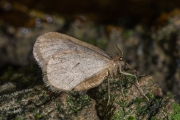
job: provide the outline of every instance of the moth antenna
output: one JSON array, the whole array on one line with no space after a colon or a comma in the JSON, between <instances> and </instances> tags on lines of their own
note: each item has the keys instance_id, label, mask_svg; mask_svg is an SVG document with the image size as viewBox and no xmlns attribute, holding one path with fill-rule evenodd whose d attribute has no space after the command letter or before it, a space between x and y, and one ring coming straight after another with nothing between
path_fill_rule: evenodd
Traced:
<instances>
[{"instance_id":1,"label":"moth antenna","mask_svg":"<svg viewBox=\"0 0 180 120\"><path fill-rule=\"evenodd\" d=\"M121 55L122 57L123 55L123 53L120 49L116 43L116 46L119 51Z\"/></svg>"}]
</instances>

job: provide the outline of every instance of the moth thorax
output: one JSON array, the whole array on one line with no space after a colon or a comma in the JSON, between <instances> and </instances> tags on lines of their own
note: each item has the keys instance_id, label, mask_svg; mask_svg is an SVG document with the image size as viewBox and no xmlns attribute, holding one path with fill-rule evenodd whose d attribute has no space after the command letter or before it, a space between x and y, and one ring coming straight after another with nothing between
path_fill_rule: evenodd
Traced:
<instances>
[{"instance_id":1,"label":"moth thorax","mask_svg":"<svg viewBox=\"0 0 180 120\"><path fill-rule=\"evenodd\" d=\"M119 61L114 62L116 61L112 62L114 63L109 67L109 73L110 77L114 77L112 76L117 75L118 70L119 66L118 63L119 65Z\"/></svg>"}]
</instances>

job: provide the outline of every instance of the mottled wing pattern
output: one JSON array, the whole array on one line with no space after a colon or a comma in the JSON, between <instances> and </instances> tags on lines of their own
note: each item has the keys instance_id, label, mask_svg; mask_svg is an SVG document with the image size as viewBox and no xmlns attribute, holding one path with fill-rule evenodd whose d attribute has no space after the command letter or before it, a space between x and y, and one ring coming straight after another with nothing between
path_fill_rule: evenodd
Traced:
<instances>
[{"instance_id":1,"label":"mottled wing pattern","mask_svg":"<svg viewBox=\"0 0 180 120\"><path fill-rule=\"evenodd\" d=\"M108 65L110 61L111 60L101 55L97 54L86 53L81 51L76 50L74 51L70 50L60 53L59 53L50 58L48 62L47 63L47 72L44 77L45 77L44 80L46 84L47 85L54 91L58 91L62 90L65 91L69 91L71 90L80 83L87 80L89 78L90 78L97 73L107 68Z\"/></svg>"},{"instance_id":2,"label":"mottled wing pattern","mask_svg":"<svg viewBox=\"0 0 180 120\"><path fill-rule=\"evenodd\" d=\"M35 58L42 69L43 72L47 71L46 70L46 65L49 60L52 56L65 51L72 50L76 50L89 53L98 54L99 54L110 59L110 58L105 52L98 48L94 46L84 42L76 39L72 37L60 33L54 32L48 32L50 33L46 33L37 38L36 42L34 46L33 53Z\"/></svg>"}]
</instances>

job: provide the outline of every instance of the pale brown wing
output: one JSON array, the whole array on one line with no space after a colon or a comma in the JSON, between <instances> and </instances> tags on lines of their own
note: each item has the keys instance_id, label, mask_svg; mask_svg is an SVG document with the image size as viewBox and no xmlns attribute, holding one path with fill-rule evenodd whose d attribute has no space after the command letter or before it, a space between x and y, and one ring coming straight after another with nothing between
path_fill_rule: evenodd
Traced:
<instances>
[{"instance_id":1,"label":"pale brown wing","mask_svg":"<svg viewBox=\"0 0 180 120\"><path fill-rule=\"evenodd\" d=\"M52 57L51 57L47 63L47 68L45 72L44 81L48 87L49 86L53 91L69 91L71 90L80 83L81 83L84 81L85 81L97 73L98 73L107 68L109 63L111 60L99 54L83 53L85 52L74 50L76 51L73 51L69 50L71 51L66 51L55 55Z\"/></svg>"},{"instance_id":2,"label":"pale brown wing","mask_svg":"<svg viewBox=\"0 0 180 120\"><path fill-rule=\"evenodd\" d=\"M46 33L37 38L37 39L34 46L33 53L36 60L44 72L46 69L46 65L50 58L54 55L65 51L72 50L76 50L81 51L85 53L85 52L95 54L99 54L102 56L106 57L110 59L110 57L102 50L94 46L84 42L76 39L72 37L60 33L54 32L48 32L50 33Z\"/></svg>"},{"instance_id":3,"label":"pale brown wing","mask_svg":"<svg viewBox=\"0 0 180 120\"><path fill-rule=\"evenodd\" d=\"M88 90L92 88L96 87L102 83L105 78L109 75L109 71L108 68L106 68L104 69L90 77L76 86L74 89L75 91L79 91ZM108 66L111 67L113 66Z\"/></svg>"}]
</instances>

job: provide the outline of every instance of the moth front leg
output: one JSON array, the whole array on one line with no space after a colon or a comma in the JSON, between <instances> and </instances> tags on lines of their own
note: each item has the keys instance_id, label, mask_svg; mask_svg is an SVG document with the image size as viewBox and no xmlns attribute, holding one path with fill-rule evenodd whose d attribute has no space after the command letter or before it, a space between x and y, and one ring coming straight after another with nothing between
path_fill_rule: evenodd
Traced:
<instances>
[{"instance_id":1,"label":"moth front leg","mask_svg":"<svg viewBox=\"0 0 180 120\"><path fill-rule=\"evenodd\" d=\"M123 66L119 65L119 72L122 74L131 76L135 77L137 86L135 84L135 86L142 95L149 101L149 99L144 93L142 90L142 89L139 88L140 86L137 79L137 76L130 73L124 72L121 70L121 67Z\"/></svg>"}]
</instances>

